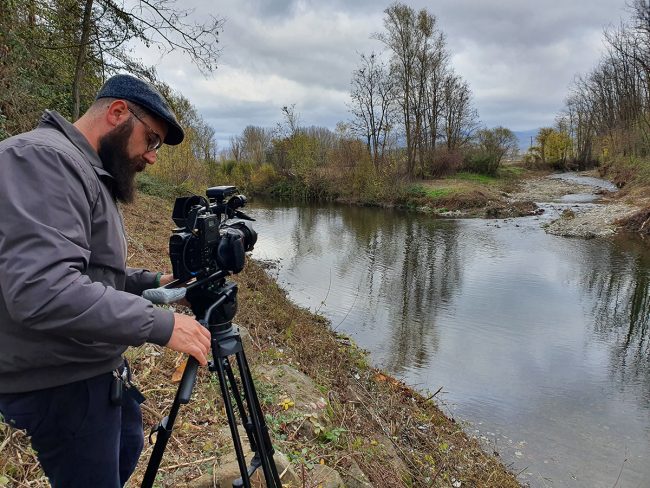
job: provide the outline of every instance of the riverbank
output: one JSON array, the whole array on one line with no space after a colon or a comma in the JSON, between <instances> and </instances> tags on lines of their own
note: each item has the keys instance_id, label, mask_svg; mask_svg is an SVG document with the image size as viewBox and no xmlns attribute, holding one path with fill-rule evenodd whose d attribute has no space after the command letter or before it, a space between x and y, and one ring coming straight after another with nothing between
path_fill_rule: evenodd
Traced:
<instances>
[{"instance_id":1,"label":"riverbank","mask_svg":"<svg viewBox=\"0 0 650 488\"><path fill-rule=\"evenodd\" d=\"M276 457L285 487L395 487L399 486L472 487L516 487L520 485L496 457L483 452L477 442L466 435L459 422L445 416L435 404L436 392L420 394L394 378L369 366L366 353L360 350L347 338L333 333L325 319L293 304L260 264L253 261L234 279L239 285L239 311L235 321L242 326L247 356L253 368L259 397L278 453ZM217 381L205 371L200 372L191 402L182 408L160 471L159 487L198 487L228 486L237 472ZM171 202L140 193L136 203L124 209L130 251L129 265L168 270L167 243L170 226ZM154 345L146 345L129 352L135 376L148 401L143 405L147 430L169 411L183 362L181 356ZM23 435L18 432L10 433L4 425L0 434L0 486L48 486ZM130 486L139 486L152 448L147 446Z\"/></svg>"},{"instance_id":2,"label":"riverbank","mask_svg":"<svg viewBox=\"0 0 650 488\"><path fill-rule=\"evenodd\" d=\"M506 177L494 178L464 176L425 182L414 186L426 189L420 200L410 200L407 206L416 210L445 218L510 218L540 215L550 211L558 212L559 216L543 224L546 232L559 236L589 238L610 236L622 231L650 233L650 211L645 210L650 203L641 192L618 192L614 185L601 184L596 180L602 176L597 170L566 174L567 178L547 172L521 170Z\"/></svg>"},{"instance_id":3,"label":"riverbank","mask_svg":"<svg viewBox=\"0 0 650 488\"><path fill-rule=\"evenodd\" d=\"M512 202L531 201L544 207L544 211L556 211L560 216L544 224L545 231L554 235L585 238L604 237L614 235L622 229L625 221L641 211L642 205L619 194L615 186L596 180L601 175L595 170L564 175L547 175L523 180L517 190L508 196L508 200Z\"/></svg>"}]
</instances>

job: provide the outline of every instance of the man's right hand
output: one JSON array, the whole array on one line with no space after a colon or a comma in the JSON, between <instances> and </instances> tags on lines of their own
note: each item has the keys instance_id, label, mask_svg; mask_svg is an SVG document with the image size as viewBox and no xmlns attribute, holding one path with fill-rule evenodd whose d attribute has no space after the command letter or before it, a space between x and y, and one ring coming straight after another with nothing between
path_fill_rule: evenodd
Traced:
<instances>
[{"instance_id":1,"label":"man's right hand","mask_svg":"<svg viewBox=\"0 0 650 488\"><path fill-rule=\"evenodd\" d=\"M166 347L176 351L189 354L195 358L203 366L207 365L207 359L210 349L210 332L197 321L190 316L178 313L174 313L174 325L172 334L169 341L166 345Z\"/></svg>"}]
</instances>

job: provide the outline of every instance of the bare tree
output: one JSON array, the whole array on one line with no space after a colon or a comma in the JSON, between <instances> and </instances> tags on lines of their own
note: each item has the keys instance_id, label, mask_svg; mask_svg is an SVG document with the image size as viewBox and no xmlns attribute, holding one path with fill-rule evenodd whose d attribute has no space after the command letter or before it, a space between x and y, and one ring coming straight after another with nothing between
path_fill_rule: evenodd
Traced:
<instances>
[{"instance_id":1,"label":"bare tree","mask_svg":"<svg viewBox=\"0 0 650 488\"><path fill-rule=\"evenodd\" d=\"M296 105L295 103L282 107L283 121L277 124L278 137L289 137L296 134L300 126L300 114L295 110Z\"/></svg>"},{"instance_id":2,"label":"bare tree","mask_svg":"<svg viewBox=\"0 0 650 488\"><path fill-rule=\"evenodd\" d=\"M269 150L271 146L271 135L269 131L261 127L253 126L246 126L241 135L242 155L243 159L244 159L258 165L264 163L266 159L266 154Z\"/></svg>"},{"instance_id":3,"label":"bare tree","mask_svg":"<svg viewBox=\"0 0 650 488\"><path fill-rule=\"evenodd\" d=\"M387 68L378 58L376 54L372 53L368 56L361 54L361 66L353 73L350 110L354 118L353 125L355 132L364 137L366 141L368 151L372 159L375 169L379 169L380 165L383 160L394 119L394 105L396 94L396 86Z\"/></svg>"},{"instance_id":4,"label":"bare tree","mask_svg":"<svg viewBox=\"0 0 650 488\"><path fill-rule=\"evenodd\" d=\"M242 138L238 136L231 136L229 141L230 145L230 157L236 161L241 161L242 157Z\"/></svg>"},{"instance_id":5,"label":"bare tree","mask_svg":"<svg viewBox=\"0 0 650 488\"><path fill-rule=\"evenodd\" d=\"M84 0L83 17L78 20L77 56L72 89L74 96L73 119L78 118L80 110L80 84L89 61L93 59L102 59L101 71L110 73L120 69L127 69L151 77L152 73L127 55L126 44L135 39L148 46L155 45L165 53L180 51L188 55L192 62L204 73L212 72L216 67L216 62L220 53L218 46L218 37L224 22L221 18L209 17L205 23L192 23L187 21L194 10L176 8L176 0L138 0L128 6L112 0ZM55 46L51 48L70 48L70 46ZM90 50L94 56L88 56ZM44 2L47 0L34 0Z\"/></svg>"},{"instance_id":6,"label":"bare tree","mask_svg":"<svg viewBox=\"0 0 650 488\"><path fill-rule=\"evenodd\" d=\"M416 147L413 135L415 127L414 114L415 97L414 90L416 82L416 62L420 39L417 29L415 11L407 5L396 3L385 9L384 26L387 32L376 34L375 37L385 44L392 54L392 71L398 85L399 94L398 101L401 109L406 141L406 171L409 176L413 176L415 164L415 153Z\"/></svg>"},{"instance_id":7,"label":"bare tree","mask_svg":"<svg viewBox=\"0 0 650 488\"><path fill-rule=\"evenodd\" d=\"M447 150L452 151L459 149L469 141L478 127L478 116L471 104L471 92L468 84L459 77L453 74L449 74L445 79L443 97L444 134Z\"/></svg>"},{"instance_id":8,"label":"bare tree","mask_svg":"<svg viewBox=\"0 0 650 488\"><path fill-rule=\"evenodd\" d=\"M618 154L646 156L650 153L650 3L646 0L633 0L628 6L632 17L618 26L608 28L604 34L606 50L599 64L588 74L577 78L566 101L565 115L569 132L574 138L574 156L582 167L590 161L597 146L603 156Z\"/></svg>"},{"instance_id":9,"label":"bare tree","mask_svg":"<svg viewBox=\"0 0 650 488\"><path fill-rule=\"evenodd\" d=\"M391 52L391 76L395 85L397 103L400 109L402 126L406 144L406 173L410 178L416 175L416 163L419 163L420 176L428 175L433 166L438 142L443 139L449 149L456 149L468 142L477 126L477 114L471 106L471 95L468 84L452 73L444 35L437 27L437 19L425 9L418 11L404 4L396 3L385 10L385 32L374 34Z\"/></svg>"}]
</instances>

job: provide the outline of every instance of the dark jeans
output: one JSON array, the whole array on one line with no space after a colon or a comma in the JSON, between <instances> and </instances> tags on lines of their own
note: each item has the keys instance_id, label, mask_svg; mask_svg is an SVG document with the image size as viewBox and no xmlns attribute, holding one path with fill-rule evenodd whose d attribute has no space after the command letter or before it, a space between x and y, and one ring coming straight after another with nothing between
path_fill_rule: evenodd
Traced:
<instances>
[{"instance_id":1,"label":"dark jeans","mask_svg":"<svg viewBox=\"0 0 650 488\"><path fill-rule=\"evenodd\" d=\"M124 395L122 406L112 405L109 398L112 374L108 373L85 380L57 387L25 393L9 394L0 394L0 410L6 422L19 429L25 429L31 437L32 446L53 488L117 488L123 486L135 468L144 444L142 418L140 404L129 395Z\"/></svg>"}]
</instances>

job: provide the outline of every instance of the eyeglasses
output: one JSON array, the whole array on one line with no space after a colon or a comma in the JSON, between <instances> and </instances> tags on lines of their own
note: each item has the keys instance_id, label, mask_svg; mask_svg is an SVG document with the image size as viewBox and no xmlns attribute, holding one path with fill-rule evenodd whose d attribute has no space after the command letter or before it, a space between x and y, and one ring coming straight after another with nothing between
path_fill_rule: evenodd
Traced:
<instances>
[{"instance_id":1,"label":"eyeglasses","mask_svg":"<svg viewBox=\"0 0 650 488\"><path fill-rule=\"evenodd\" d=\"M148 141L147 152L156 151L162 146L163 141L159 134L152 129L147 123L143 121L141 117L136 114L129 106L128 108L129 112L138 120L143 124L148 131L147 137Z\"/></svg>"}]
</instances>

